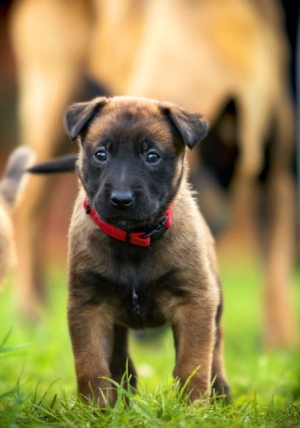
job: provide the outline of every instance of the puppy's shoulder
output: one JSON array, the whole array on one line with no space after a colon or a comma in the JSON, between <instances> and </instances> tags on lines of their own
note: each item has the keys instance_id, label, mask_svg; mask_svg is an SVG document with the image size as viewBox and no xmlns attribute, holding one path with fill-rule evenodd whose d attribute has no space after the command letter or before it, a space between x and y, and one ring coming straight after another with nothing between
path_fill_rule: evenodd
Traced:
<instances>
[{"instance_id":1,"label":"puppy's shoulder","mask_svg":"<svg viewBox=\"0 0 300 428\"><path fill-rule=\"evenodd\" d=\"M189 184L185 183L180 190L179 194L178 194L174 204L174 209L175 227L183 231L189 235L194 234L195 238L206 237L212 239L209 229L199 207L197 200L197 196L195 192L190 188Z\"/></svg>"}]
</instances>

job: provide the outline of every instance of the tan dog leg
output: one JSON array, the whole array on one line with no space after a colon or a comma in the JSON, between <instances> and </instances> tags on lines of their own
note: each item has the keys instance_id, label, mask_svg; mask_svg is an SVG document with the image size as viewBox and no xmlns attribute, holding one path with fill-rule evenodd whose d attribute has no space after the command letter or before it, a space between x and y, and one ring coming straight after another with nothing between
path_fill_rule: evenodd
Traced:
<instances>
[{"instance_id":1,"label":"tan dog leg","mask_svg":"<svg viewBox=\"0 0 300 428\"><path fill-rule=\"evenodd\" d=\"M295 206L295 197L294 184L289 174L284 171L277 171L273 177L269 186L269 203L270 217L268 227L268 235L266 265L266 280L263 298L263 313L264 319L263 342L264 346L268 348L293 347L297 344L296 323L294 310L292 302L292 293L291 286L292 280L291 275L296 232L295 227L296 222L295 215L296 211Z\"/></svg>"},{"instance_id":2,"label":"tan dog leg","mask_svg":"<svg viewBox=\"0 0 300 428\"><path fill-rule=\"evenodd\" d=\"M111 378L110 361L113 350L113 325L111 317L109 314L109 308L90 306L82 307L70 301L68 312L69 329L72 343L74 356L78 390L79 394L84 398L90 398L98 402L101 407L105 407L106 399L113 406L116 400L116 393L113 386L108 380L103 378Z\"/></svg>"},{"instance_id":3,"label":"tan dog leg","mask_svg":"<svg viewBox=\"0 0 300 428\"><path fill-rule=\"evenodd\" d=\"M287 347L294 348L299 344L297 334L295 307L292 295L292 277L296 238L296 198L295 185L291 171L293 151L293 145L295 137L294 130L294 114L291 101L287 93L282 93L278 104L277 119L277 138L272 159L273 163L267 187L267 193L266 198L268 202L267 242L265 267L266 275L263 303L264 326L263 331L263 345L267 348L278 348Z\"/></svg>"},{"instance_id":4,"label":"tan dog leg","mask_svg":"<svg viewBox=\"0 0 300 428\"><path fill-rule=\"evenodd\" d=\"M206 306L202 305L188 304L178 309L177 313L172 324L176 353L176 364L173 373L174 378L179 380L181 388L184 386L194 371L194 373L186 386L186 391L189 395L189 399L193 401L201 398L201 395L208 400L210 396L210 390L211 372L215 339L215 335L214 314L208 304Z\"/></svg>"},{"instance_id":5,"label":"tan dog leg","mask_svg":"<svg viewBox=\"0 0 300 428\"><path fill-rule=\"evenodd\" d=\"M20 92L19 110L21 126L20 141L24 144L32 147L36 153L38 163L61 153L60 140L63 134L62 117L64 109L69 102L79 79L85 55L86 36L88 31L86 20L81 17L87 12L85 2L81 0L72 1L72 8L69 2L63 2L56 0L42 0L38 2L31 0L25 0L21 2L16 2L12 10L11 27L12 44L16 58ZM22 212L17 217L17 232L18 250L20 263L17 296L21 312L28 318L36 318L38 311L38 306L44 298L43 281L41 275L42 266L43 246L40 237L44 236L45 220L53 179L45 177L30 178L22 207ZM58 46L53 44L53 33L60 41Z\"/></svg>"}]
</instances>

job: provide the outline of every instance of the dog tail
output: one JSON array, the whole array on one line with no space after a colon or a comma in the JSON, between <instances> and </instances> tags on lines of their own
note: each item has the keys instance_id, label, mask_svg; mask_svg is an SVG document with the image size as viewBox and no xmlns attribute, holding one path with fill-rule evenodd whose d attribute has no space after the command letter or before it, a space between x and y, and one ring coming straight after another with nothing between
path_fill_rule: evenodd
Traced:
<instances>
[{"instance_id":1,"label":"dog tail","mask_svg":"<svg viewBox=\"0 0 300 428\"><path fill-rule=\"evenodd\" d=\"M16 204L21 194L27 180L23 173L31 162L33 162L34 157L34 153L29 147L21 146L13 151L8 160L4 174L0 182L0 194L6 203L9 208L13 208Z\"/></svg>"},{"instance_id":2,"label":"dog tail","mask_svg":"<svg viewBox=\"0 0 300 428\"><path fill-rule=\"evenodd\" d=\"M26 172L37 174L45 174L70 172L74 172L76 169L76 163L78 158L78 154L71 154L55 158L40 164L34 165L26 170Z\"/></svg>"}]
</instances>

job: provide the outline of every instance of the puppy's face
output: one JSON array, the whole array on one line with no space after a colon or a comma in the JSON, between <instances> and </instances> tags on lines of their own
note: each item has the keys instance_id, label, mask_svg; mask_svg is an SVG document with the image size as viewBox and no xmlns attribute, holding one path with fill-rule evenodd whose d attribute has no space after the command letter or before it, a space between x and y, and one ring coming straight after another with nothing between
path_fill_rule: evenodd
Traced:
<instances>
[{"instance_id":1,"label":"puppy's face","mask_svg":"<svg viewBox=\"0 0 300 428\"><path fill-rule=\"evenodd\" d=\"M78 173L89 200L103 220L116 226L127 230L153 223L161 218L178 191L183 174L185 145L191 148L205 136L208 125L200 116L189 113L172 104L137 98L116 97L114 98L98 98L88 103L73 104L66 112L65 123L68 132L72 139L79 137L80 145L80 157Z\"/></svg>"}]
</instances>

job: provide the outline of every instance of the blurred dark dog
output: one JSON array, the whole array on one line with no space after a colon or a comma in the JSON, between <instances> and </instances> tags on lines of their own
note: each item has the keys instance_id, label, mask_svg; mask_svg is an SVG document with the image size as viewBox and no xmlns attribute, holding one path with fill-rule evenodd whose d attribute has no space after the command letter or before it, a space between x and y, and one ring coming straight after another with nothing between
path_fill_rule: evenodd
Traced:
<instances>
[{"instance_id":1,"label":"blurred dark dog","mask_svg":"<svg viewBox=\"0 0 300 428\"><path fill-rule=\"evenodd\" d=\"M69 137L78 141L80 152L76 170L81 185L71 221L69 245L69 292L68 315L79 393L98 400L103 407L106 397L112 406L116 400L116 393L107 378L120 382L128 366L130 386L136 389L136 371L128 353L128 328L139 329L162 326L167 322L172 326L176 351L176 365L173 373L183 387L192 374L187 389L191 400L199 399L202 394L208 400L211 383L216 394L230 396L223 366L221 326L222 297L213 239L200 213L187 180L186 146L191 149L205 137L209 124L199 115L190 113L175 104L140 98L120 97L108 98L100 97L91 101L73 104L66 110L65 123Z\"/></svg>"},{"instance_id":2,"label":"blurred dark dog","mask_svg":"<svg viewBox=\"0 0 300 428\"><path fill-rule=\"evenodd\" d=\"M203 145L188 154L192 180L200 195L199 202L203 213L219 230L224 222L221 187L225 181L231 224L254 235L257 228L264 261L264 305L263 340L265 345L270 347L294 345L297 338L290 293L295 227L295 203L293 182L290 171L294 130L293 110L287 82L288 49L284 31L283 15L277 0L220 0L185 1L85 0L24 0L15 2L12 10L11 31L20 85L21 142L35 148L38 162L57 156L64 150L61 142L62 128L61 119L65 106L76 98L83 99L79 94L84 75L96 82L101 82L112 94L127 94L174 101L186 106L193 111L202 111L211 123L218 125ZM41 274L43 250L41 243L53 180L45 176L30 179L26 202L18 222L18 234L21 272L19 296L21 311L29 317L33 316L44 295ZM203 165L218 178L214 193L203 190ZM246 214L255 225L241 223Z\"/></svg>"}]
</instances>

